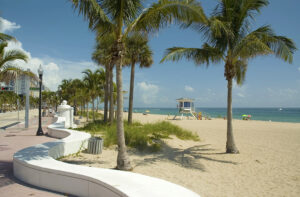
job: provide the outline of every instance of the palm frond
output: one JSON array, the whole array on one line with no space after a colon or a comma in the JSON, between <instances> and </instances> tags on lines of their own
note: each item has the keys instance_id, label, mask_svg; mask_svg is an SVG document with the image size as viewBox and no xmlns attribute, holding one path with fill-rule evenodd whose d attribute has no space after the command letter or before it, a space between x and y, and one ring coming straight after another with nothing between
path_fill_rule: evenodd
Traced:
<instances>
[{"instance_id":1,"label":"palm frond","mask_svg":"<svg viewBox=\"0 0 300 197\"><path fill-rule=\"evenodd\" d=\"M38 79L37 75L30 71L26 70L23 69L12 65L6 64L7 65L3 66L0 72L0 81L3 81L7 83L11 80L14 80L17 76L18 75L24 75L28 76L32 79L36 81L38 81Z\"/></svg>"},{"instance_id":2,"label":"palm frond","mask_svg":"<svg viewBox=\"0 0 300 197\"><path fill-rule=\"evenodd\" d=\"M86 20L90 21L89 22L89 28L93 30L100 29L104 33L108 32L112 32L114 28L113 25L105 13L96 0L70 0L72 3L74 10L78 10L78 14L82 14Z\"/></svg>"},{"instance_id":3,"label":"palm frond","mask_svg":"<svg viewBox=\"0 0 300 197\"><path fill-rule=\"evenodd\" d=\"M16 41L16 39L12 36L2 33L0 33L0 41Z\"/></svg>"},{"instance_id":4,"label":"palm frond","mask_svg":"<svg viewBox=\"0 0 300 197\"><path fill-rule=\"evenodd\" d=\"M4 58L3 57L5 52L5 50L4 50L6 46L7 48L8 43L6 42L1 42L0 45L0 57L1 59L0 60Z\"/></svg>"},{"instance_id":5,"label":"palm frond","mask_svg":"<svg viewBox=\"0 0 300 197\"><path fill-rule=\"evenodd\" d=\"M278 57L290 63L292 63L293 59L293 55L294 53L297 49L293 41L290 39L283 36L277 36L270 27L271 26L263 26L248 34L237 46L235 50L242 58L250 58L254 57L258 55L264 55L273 53Z\"/></svg>"},{"instance_id":6,"label":"palm frond","mask_svg":"<svg viewBox=\"0 0 300 197\"><path fill-rule=\"evenodd\" d=\"M247 68L248 63L247 62L245 59L241 59L237 60L234 64L235 68L234 67L235 71L235 77L234 77L237 83L237 84L241 86L245 80L245 79Z\"/></svg>"},{"instance_id":7,"label":"palm frond","mask_svg":"<svg viewBox=\"0 0 300 197\"><path fill-rule=\"evenodd\" d=\"M161 0L156 3L154 3L148 8L143 10L140 16L129 25L125 33L130 32L134 29L136 31L145 31L148 33L155 32L161 28L174 23L186 24L182 26L189 26L192 20L195 23L206 23L207 21L206 17L201 6L199 2L192 0Z\"/></svg>"},{"instance_id":8,"label":"palm frond","mask_svg":"<svg viewBox=\"0 0 300 197\"><path fill-rule=\"evenodd\" d=\"M119 19L122 18L122 20L124 24L128 24L136 18L138 13L140 13L143 7L142 4L142 0L113 0L115 1L107 0L102 0L98 2L100 3L102 8L106 11L107 15L110 16L111 22L112 20L114 24L117 24Z\"/></svg>"},{"instance_id":9,"label":"palm frond","mask_svg":"<svg viewBox=\"0 0 300 197\"><path fill-rule=\"evenodd\" d=\"M0 68L6 63L11 61L18 60L22 60L26 62L27 62L28 58L28 57L24 52L20 50L17 50L13 49L15 50L10 50L5 52L0 60Z\"/></svg>"},{"instance_id":10,"label":"palm frond","mask_svg":"<svg viewBox=\"0 0 300 197\"><path fill-rule=\"evenodd\" d=\"M148 39L146 35L141 33L133 32L126 38L125 43L125 61L127 65L135 64L136 63L140 63L140 67L149 67L152 65L153 61L152 57L153 53L148 44Z\"/></svg>"},{"instance_id":11,"label":"palm frond","mask_svg":"<svg viewBox=\"0 0 300 197\"><path fill-rule=\"evenodd\" d=\"M183 58L194 61L194 63L198 65L203 64L217 63L223 59L222 52L217 49L210 46L206 43L200 49L198 48L190 48L176 47L170 48L166 50L164 58L161 61L161 63L167 60L177 61Z\"/></svg>"}]
</instances>

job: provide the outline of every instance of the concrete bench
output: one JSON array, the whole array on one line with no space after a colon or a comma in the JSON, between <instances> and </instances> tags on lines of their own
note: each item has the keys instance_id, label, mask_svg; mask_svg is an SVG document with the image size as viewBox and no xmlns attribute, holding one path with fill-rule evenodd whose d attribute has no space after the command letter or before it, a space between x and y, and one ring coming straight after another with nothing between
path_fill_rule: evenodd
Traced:
<instances>
[{"instance_id":1,"label":"concrete bench","mask_svg":"<svg viewBox=\"0 0 300 197\"><path fill-rule=\"evenodd\" d=\"M64 118L58 118L56 122L48 127L48 135L62 139L52 142L41 144L26 148L15 153L13 159L14 175L19 179L25 182L42 188L78 196L105 197L168 197L199 197L199 195L181 186L156 178L134 173L115 170L89 167L65 163L54 159L74 153L87 147L87 141L90 137L90 134L63 128L64 122Z\"/></svg>"}]
</instances>

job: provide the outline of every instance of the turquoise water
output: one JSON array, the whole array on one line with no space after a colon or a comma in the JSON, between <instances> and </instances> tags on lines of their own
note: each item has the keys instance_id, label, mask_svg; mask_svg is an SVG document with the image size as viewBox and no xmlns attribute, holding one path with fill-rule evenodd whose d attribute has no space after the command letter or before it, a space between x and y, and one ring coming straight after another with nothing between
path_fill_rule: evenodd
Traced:
<instances>
[{"instance_id":1,"label":"turquoise water","mask_svg":"<svg viewBox=\"0 0 300 197\"><path fill-rule=\"evenodd\" d=\"M300 108L282 108L282 111L278 108L234 108L233 111L233 118L236 119L242 119L242 115L245 114L250 115L252 116L251 120L273 121L278 122L296 122L300 123ZM174 115L178 113L178 109L174 108L134 108L134 112L142 113L146 111L144 110L149 110L151 114L155 114ZM225 117L227 113L226 108L197 108L196 111L198 112L202 112L204 116L209 116L213 118L224 117Z\"/></svg>"}]
</instances>

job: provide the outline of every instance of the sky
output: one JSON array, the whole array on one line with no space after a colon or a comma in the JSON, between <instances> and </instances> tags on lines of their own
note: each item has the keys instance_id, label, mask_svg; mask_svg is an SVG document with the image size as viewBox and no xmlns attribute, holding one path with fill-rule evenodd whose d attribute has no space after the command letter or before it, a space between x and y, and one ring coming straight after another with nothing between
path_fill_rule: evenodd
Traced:
<instances>
[{"instance_id":1,"label":"sky","mask_svg":"<svg viewBox=\"0 0 300 197\"><path fill-rule=\"evenodd\" d=\"M98 66L90 59L95 45L95 33L89 30L87 21L72 8L72 4L67 0L0 0L0 31L15 37L19 42L9 42L8 49L21 49L30 57L28 64L17 60L16 65L25 68L29 68L36 73L40 63L44 70L44 84L52 90L56 90L62 79L82 78L82 71L86 69L96 70ZM153 52L154 63L151 68L136 69L134 100L134 107L176 107L176 99L182 97L195 98L195 107L226 107L227 99L227 82L224 77L224 63L207 66L203 65L197 66L192 62L186 61L160 63L166 48L177 46L186 47L201 47L203 40L202 35L189 29L180 29L176 24L158 31L155 35L151 35L149 44ZM233 107L300 107L300 51L295 51L293 64L289 64L273 56L259 57L249 61L248 69L245 82L241 87L234 84L233 93ZM293 39L299 49L300 45L300 27L299 23L300 15L298 9L300 5L300 0L270 0L269 6L265 7L252 23L253 30L259 26L269 24L278 35L283 35ZM218 0L200 0L206 14L210 14L212 10L217 4ZM129 91L130 68L123 68L123 89ZM124 106L128 107L128 95L125 95ZM145 5L150 5L152 1L148 0Z\"/></svg>"}]
</instances>

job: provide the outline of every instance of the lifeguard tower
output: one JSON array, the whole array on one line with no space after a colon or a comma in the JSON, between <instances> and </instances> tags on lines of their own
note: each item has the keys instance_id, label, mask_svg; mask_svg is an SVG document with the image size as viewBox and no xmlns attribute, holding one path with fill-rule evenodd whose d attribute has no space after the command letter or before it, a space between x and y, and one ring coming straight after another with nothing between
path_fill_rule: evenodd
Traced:
<instances>
[{"instance_id":1,"label":"lifeguard tower","mask_svg":"<svg viewBox=\"0 0 300 197\"><path fill-rule=\"evenodd\" d=\"M178 103L177 107L179 110L177 115L175 115L173 119L176 119L176 116L179 114L181 114L181 119L183 119L184 114L187 114L189 118L189 114L190 115L196 119L197 119L194 114L195 112L194 103L194 99L186 98L180 98L176 100Z\"/></svg>"}]
</instances>

